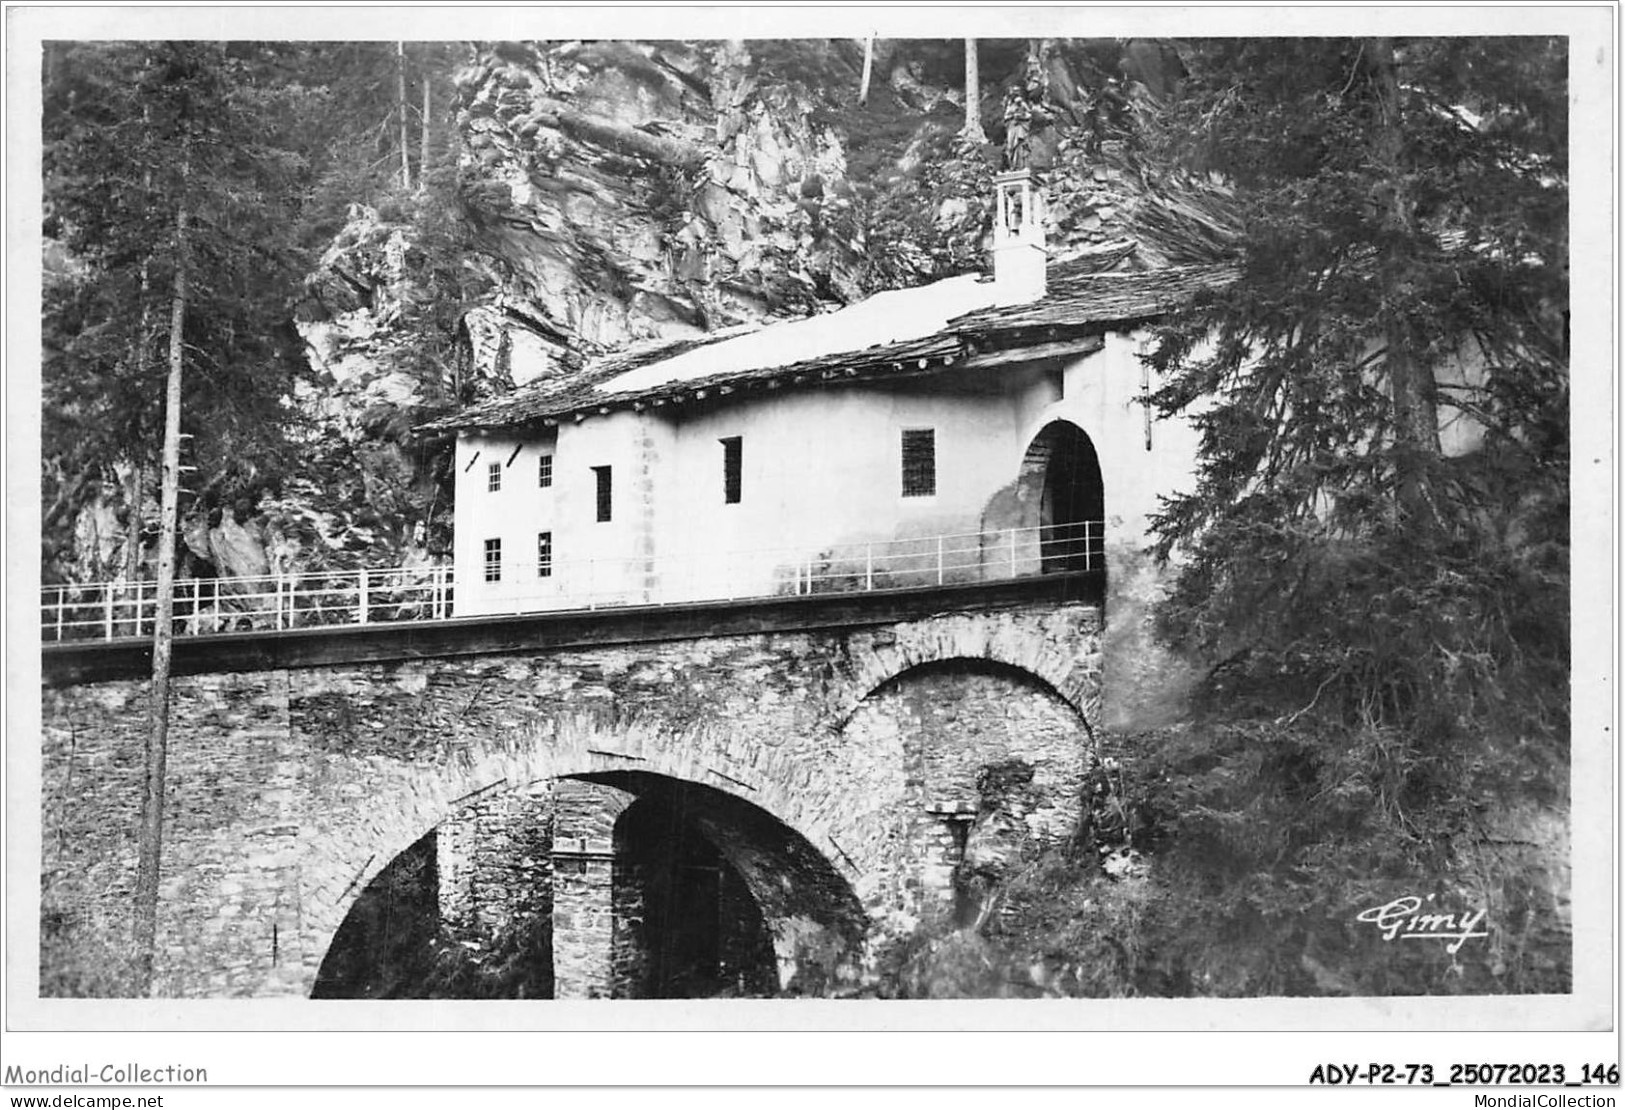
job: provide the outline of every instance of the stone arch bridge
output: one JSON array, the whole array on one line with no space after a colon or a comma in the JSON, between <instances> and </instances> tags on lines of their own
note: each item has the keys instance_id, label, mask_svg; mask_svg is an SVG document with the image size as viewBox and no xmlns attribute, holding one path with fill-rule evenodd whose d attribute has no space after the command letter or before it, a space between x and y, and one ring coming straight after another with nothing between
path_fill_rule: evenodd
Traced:
<instances>
[{"instance_id":1,"label":"stone arch bridge","mask_svg":"<svg viewBox=\"0 0 1625 1110\"><path fill-rule=\"evenodd\" d=\"M1075 828L1101 700L1100 576L1063 574L978 586L655 609L217 637L177 642L155 994L178 997L361 995L380 989L367 962L386 939L367 907L410 886L422 912L478 950L525 932L545 969L535 993L576 998L829 990L860 980L877 952L927 915L953 912L954 869L967 855L1066 837ZM149 647L113 643L46 648L42 782L42 930L82 961L127 933L142 782Z\"/></svg>"}]
</instances>

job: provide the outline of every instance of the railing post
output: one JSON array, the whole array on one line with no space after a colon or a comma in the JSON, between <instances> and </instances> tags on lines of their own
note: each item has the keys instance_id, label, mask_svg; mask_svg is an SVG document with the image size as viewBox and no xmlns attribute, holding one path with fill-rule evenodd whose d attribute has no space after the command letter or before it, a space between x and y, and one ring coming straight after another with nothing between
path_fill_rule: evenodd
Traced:
<instances>
[{"instance_id":1,"label":"railing post","mask_svg":"<svg viewBox=\"0 0 1625 1110\"><path fill-rule=\"evenodd\" d=\"M940 586L944 584L944 553L943 551L944 539L940 534L937 538L937 584Z\"/></svg>"},{"instance_id":2,"label":"railing post","mask_svg":"<svg viewBox=\"0 0 1625 1110\"><path fill-rule=\"evenodd\" d=\"M1010 563L1010 576L1013 580L1017 575L1017 559L1018 531L1015 527L1010 530L1010 543L1009 547Z\"/></svg>"},{"instance_id":3,"label":"railing post","mask_svg":"<svg viewBox=\"0 0 1625 1110\"><path fill-rule=\"evenodd\" d=\"M113 637L113 613L114 609L113 594L114 583L108 581L104 586L104 623L105 639L110 641Z\"/></svg>"},{"instance_id":4,"label":"railing post","mask_svg":"<svg viewBox=\"0 0 1625 1110\"><path fill-rule=\"evenodd\" d=\"M369 623L368 598L369 581L367 569L363 568L359 571L358 586L358 602L359 624L365 624Z\"/></svg>"},{"instance_id":5,"label":"railing post","mask_svg":"<svg viewBox=\"0 0 1625 1110\"><path fill-rule=\"evenodd\" d=\"M872 542L866 545L866 558L865 591L873 591L873 545Z\"/></svg>"},{"instance_id":6,"label":"railing post","mask_svg":"<svg viewBox=\"0 0 1625 1110\"><path fill-rule=\"evenodd\" d=\"M1084 547L1084 568L1086 572L1092 570L1092 545L1090 537L1091 522L1082 522L1082 540Z\"/></svg>"},{"instance_id":7,"label":"railing post","mask_svg":"<svg viewBox=\"0 0 1625 1110\"><path fill-rule=\"evenodd\" d=\"M61 642L63 633L63 616L65 608L65 594L62 587L56 587L56 611L55 624L56 640Z\"/></svg>"}]
</instances>

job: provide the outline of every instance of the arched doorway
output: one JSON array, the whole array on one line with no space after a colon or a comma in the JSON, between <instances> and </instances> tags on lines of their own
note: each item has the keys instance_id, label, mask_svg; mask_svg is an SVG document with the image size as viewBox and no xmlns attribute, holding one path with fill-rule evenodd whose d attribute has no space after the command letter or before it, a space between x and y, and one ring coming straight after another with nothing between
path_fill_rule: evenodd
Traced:
<instances>
[{"instance_id":1,"label":"arched doorway","mask_svg":"<svg viewBox=\"0 0 1625 1110\"><path fill-rule=\"evenodd\" d=\"M1054 420L1034 437L1023 460L1017 489L1026 508L1026 525L1038 531L1042 574L1104 569L1104 489L1098 457L1092 441L1082 429L1069 421Z\"/></svg>"}]
</instances>

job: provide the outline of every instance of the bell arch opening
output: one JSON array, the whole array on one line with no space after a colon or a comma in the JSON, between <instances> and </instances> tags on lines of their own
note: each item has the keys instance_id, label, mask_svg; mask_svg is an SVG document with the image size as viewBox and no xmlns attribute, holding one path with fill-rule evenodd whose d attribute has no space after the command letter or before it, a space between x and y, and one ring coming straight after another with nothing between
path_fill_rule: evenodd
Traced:
<instances>
[{"instance_id":1,"label":"bell arch opening","mask_svg":"<svg viewBox=\"0 0 1625 1110\"><path fill-rule=\"evenodd\" d=\"M1041 574L1104 569L1104 537L1105 503L1103 482L1098 455L1090 437L1073 422L1056 419L1040 430L1029 446L1021 464L1017 486L1019 499L1024 508L1024 526L1038 530Z\"/></svg>"}]
</instances>

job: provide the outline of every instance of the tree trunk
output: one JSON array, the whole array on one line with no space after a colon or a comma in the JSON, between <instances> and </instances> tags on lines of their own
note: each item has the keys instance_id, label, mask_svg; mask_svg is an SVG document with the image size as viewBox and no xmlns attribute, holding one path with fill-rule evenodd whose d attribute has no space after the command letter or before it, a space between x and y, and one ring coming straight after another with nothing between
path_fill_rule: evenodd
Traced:
<instances>
[{"instance_id":1,"label":"tree trunk","mask_svg":"<svg viewBox=\"0 0 1625 1110\"><path fill-rule=\"evenodd\" d=\"M132 467L126 499L127 517L123 566L121 576L127 583L139 580L139 552L142 523L141 510L144 470L140 459L131 462Z\"/></svg>"},{"instance_id":2,"label":"tree trunk","mask_svg":"<svg viewBox=\"0 0 1625 1110\"><path fill-rule=\"evenodd\" d=\"M965 41L965 122L962 134L969 141L977 143L986 143L987 139L980 120L979 70L977 47L977 40L968 37Z\"/></svg>"},{"instance_id":3,"label":"tree trunk","mask_svg":"<svg viewBox=\"0 0 1625 1110\"><path fill-rule=\"evenodd\" d=\"M176 213L176 266L171 314L162 475L161 533L159 555L152 677L149 702L150 726L146 750L145 793L139 837L135 899L135 939L138 987L143 995L149 994L153 985L158 887L160 873L165 792L176 543L179 489L180 412L182 391L183 335L188 296L188 210L183 187L189 172L189 158L182 158L183 197Z\"/></svg>"},{"instance_id":4,"label":"tree trunk","mask_svg":"<svg viewBox=\"0 0 1625 1110\"><path fill-rule=\"evenodd\" d=\"M431 88L429 68L423 65L421 73L422 91L422 112L420 122L420 146L419 187L420 191L426 188L429 172L431 149Z\"/></svg>"},{"instance_id":5,"label":"tree trunk","mask_svg":"<svg viewBox=\"0 0 1625 1110\"><path fill-rule=\"evenodd\" d=\"M1363 43L1375 73L1380 114L1376 144L1378 161L1387 185L1381 217L1387 233L1380 260L1384 362L1393 410L1393 431L1399 503L1408 521L1427 535L1437 530L1440 521L1432 493L1432 468L1441 455L1437 413L1437 384L1430 367L1417 360L1419 338L1408 316L1405 287L1409 269L1416 263L1412 253L1417 234L1414 199L1409 191L1399 78L1391 39L1377 37Z\"/></svg>"},{"instance_id":6,"label":"tree trunk","mask_svg":"<svg viewBox=\"0 0 1625 1110\"><path fill-rule=\"evenodd\" d=\"M858 103L866 104L870 88L873 64L874 36L867 36L864 42L864 56Z\"/></svg>"},{"instance_id":7,"label":"tree trunk","mask_svg":"<svg viewBox=\"0 0 1625 1110\"><path fill-rule=\"evenodd\" d=\"M125 581L137 581L139 566L139 540L142 524L141 513L144 470L144 459L139 451L134 451L131 460L132 472L126 500L127 515L125 547L122 576ZM143 376L151 314L150 291L150 259L144 259L141 265L139 291L141 311L137 334L132 342L130 355L134 371L138 379ZM150 194L150 172L143 181ZM144 122L150 117L148 109L143 109Z\"/></svg>"},{"instance_id":8,"label":"tree trunk","mask_svg":"<svg viewBox=\"0 0 1625 1110\"><path fill-rule=\"evenodd\" d=\"M397 40L396 47L397 108L399 128L399 144L401 163L401 182L403 189L410 190L411 184L406 86L406 75L404 43Z\"/></svg>"}]
</instances>

